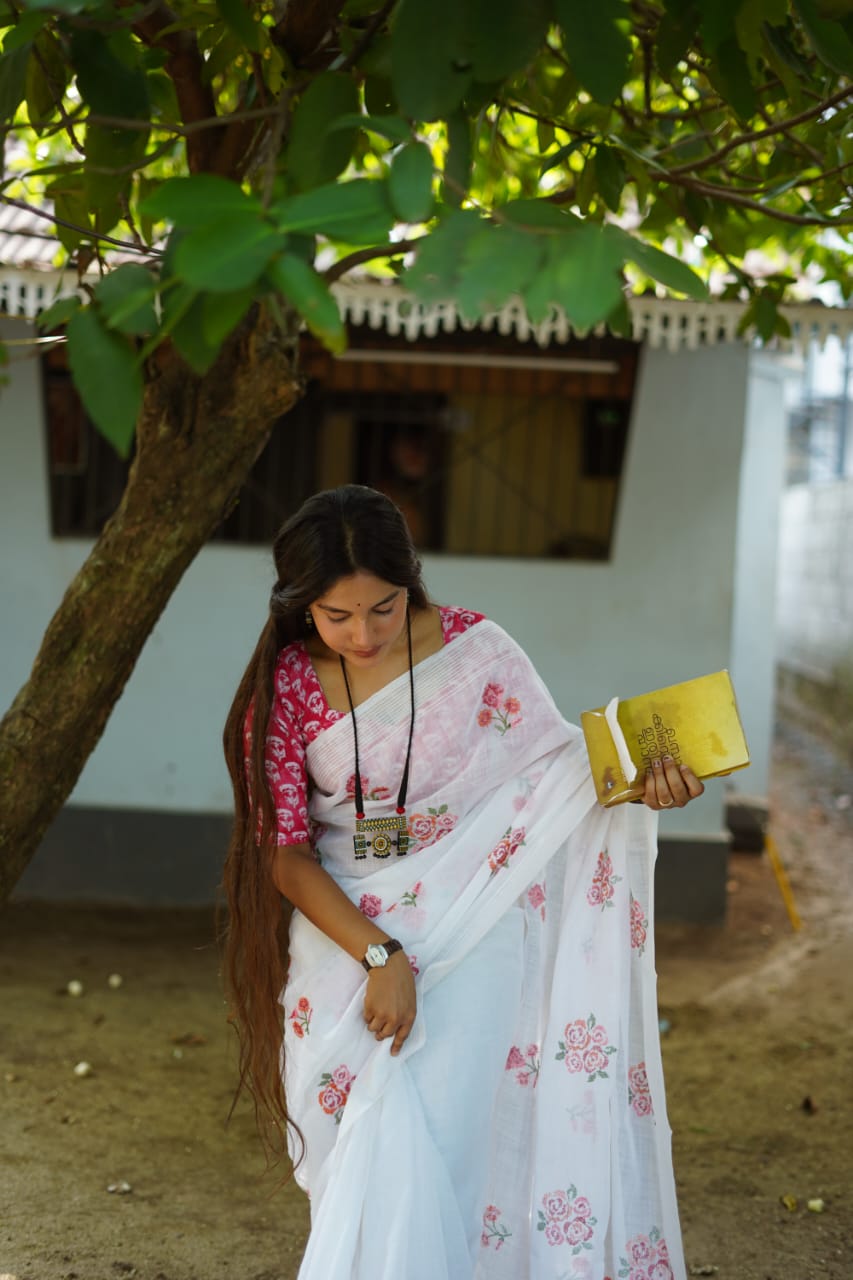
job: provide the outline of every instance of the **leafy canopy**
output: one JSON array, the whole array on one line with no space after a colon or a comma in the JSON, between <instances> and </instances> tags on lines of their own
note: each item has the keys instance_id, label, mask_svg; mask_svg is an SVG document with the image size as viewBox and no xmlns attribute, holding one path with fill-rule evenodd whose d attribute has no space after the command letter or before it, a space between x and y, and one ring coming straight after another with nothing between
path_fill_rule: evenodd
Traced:
<instances>
[{"instance_id":1,"label":"leafy canopy","mask_svg":"<svg viewBox=\"0 0 853 1280\"><path fill-rule=\"evenodd\" d=\"M346 336L328 284L361 264L395 275L422 300L454 299L464 316L474 320L518 295L535 323L558 304L577 328L626 326L625 282L702 298L709 278L750 303L744 320L766 338L785 326L777 307L797 275L807 269L851 292L850 256L841 237L851 224L853 21L852 0L341 0L175 0L0 0L0 121L4 146L0 200L45 213L60 255L99 271L80 299L61 299L41 320L44 326L66 323L72 373L95 424L125 453L130 445L152 352L169 341L198 375L207 371L226 337L258 300L279 311L283 327L297 315L333 352L342 350Z\"/></svg>"}]
</instances>

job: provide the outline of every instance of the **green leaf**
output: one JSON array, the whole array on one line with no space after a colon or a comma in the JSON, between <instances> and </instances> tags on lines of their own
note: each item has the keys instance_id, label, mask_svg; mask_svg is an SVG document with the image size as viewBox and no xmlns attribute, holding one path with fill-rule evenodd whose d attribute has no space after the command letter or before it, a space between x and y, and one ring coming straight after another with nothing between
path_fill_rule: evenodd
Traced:
<instances>
[{"instance_id":1,"label":"green leaf","mask_svg":"<svg viewBox=\"0 0 853 1280\"><path fill-rule=\"evenodd\" d=\"M108 38L90 27L74 27L71 34L70 45L71 62L76 73L78 89L86 104L94 111L103 115L139 119L147 119L151 113L146 79L139 57L139 50L132 37L129 29L120 29Z\"/></svg>"},{"instance_id":2,"label":"green leaf","mask_svg":"<svg viewBox=\"0 0 853 1280\"><path fill-rule=\"evenodd\" d=\"M29 48L49 18L46 13L33 12L17 13L12 9L5 17L4 22L14 22L14 26L9 27L3 38L3 53L9 53L18 48L25 45Z\"/></svg>"},{"instance_id":3,"label":"green leaf","mask_svg":"<svg viewBox=\"0 0 853 1280\"><path fill-rule=\"evenodd\" d=\"M161 329L161 337L170 336L175 347L183 358L197 374L202 375L211 367L218 353L218 348L207 340L204 332L206 295L199 293L188 284L179 284L163 294L163 323Z\"/></svg>"},{"instance_id":4,"label":"green leaf","mask_svg":"<svg viewBox=\"0 0 853 1280\"><path fill-rule=\"evenodd\" d=\"M623 259L620 239L612 233L613 229L585 222L570 234L552 242L548 267L552 278L551 300L562 307L572 325L579 330L585 331L604 321L618 306L623 294L620 272Z\"/></svg>"},{"instance_id":5,"label":"green leaf","mask_svg":"<svg viewBox=\"0 0 853 1280\"><path fill-rule=\"evenodd\" d=\"M254 52L259 52L261 48L261 33L250 12L241 0L215 0L217 9L227 26L248 49Z\"/></svg>"},{"instance_id":6,"label":"green leaf","mask_svg":"<svg viewBox=\"0 0 853 1280\"><path fill-rule=\"evenodd\" d=\"M809 64L792 42L793 30L790 22L784 31L770 26L765 26L763 33L765 42L774 62L783 66L798 77L808 78L810 74Z\"/></svg>"},{"instance_id":7,"label":"green leaf","mask_svg":"<svg viewBox=\"0 0 853 1280\"><path fill-rule=\"evenodd\" d=\"M472 128L467 116L462 110L452 113L447 122L448 149L446 154L442 192L443 199L449 206L459 206L467 193L471 182L472 162Z\"/></svg>"},{"instance_id":8,"label":"green leaf","mask_svg":"<svg viewBox=\"0 0 853 1280\"><path fill-rule=\"evenodd\" d=\"M771 201L795 187L802 185L804 180L802 173L798 173L793 176L781 181L766 189L763 194L763 201Z\"/></svg>"},{"instance_id":9,"label":"green leaf","mask_svg":"<svg viewBox=\"0 0 853 1280\"><path fill-rule=\"evenodd\" d=\"M544 43L550 15L550 5L542 0L476 0L469 0L471 43L471 57L474 79L487 83L503 80L526 65Z\"/></svg>"},{"instance_id":10,"label":"green leaf","mask_svg":"<svg viewBox=\"0 0 853 1280\"><path fill-rule=\"evenodd\" d=\"M394 110L396 103L391 82L390 76L375 74L370 74L365 77L363 88L365 109L373 119L379 118Z\"/></svg>"},{"instance_id":11,"label":"green leaf","mask_svg":"<svg viewBox=\"0 0 853 1280\"><path fill-rule=\"evenodd\" d=\"M716 51L715 57L707 69L708 78L724 99L732 106L739 117L744 121L750 120L757 110L757 97L746 57L733 35L721 44Z\"/></svg>"},{"instance_id":12,"label":"green leaf","mask_svg":"<svg viewBox=\"0 0 853 1280\"><path fill-rule=\"evenodd\" d=\"M108 233L119 219L121 212L120 200L129 198L132 187L132 172L126 171L128 165L134 162L143 163L148 131L130 131L89 124L86 129L85 190L96 228L101 233Z\"/></svg>"},{"instance_id":13,"label":"green leaf","mask_svg":"<svg viewBox=\"0 0 853 1280\"><path fill-rule=\"evenodd\" d=\"M555 153L543 157L540 173L542 175L554 168L559 166L578 149L588 145L588 138L575 138L571 142L560 147Z\"/></svg>"},{"instance_id":14,"label":"green leaf","mask_svg":"<svg viewBox=\"0 0 853 1280\"><path fill-rule=\"evenodd\" d=\"M337 303L324 281L302 258L286 253L274 261L267 273L276 288L296 309L304 319L309 329L331 352L339 353L346 348L346 332Z\"/></svg>"},{"instance_id":15,"label":"green leaf","mask_svg":"<svg viewBox=\"0 0 853 1280\"><path fill-rule=\"evenodd\" d=\"M390 34L375 36L368 46L362 53L358 61L359 70L363 72L368 76L384 78L390 81L392 72L392 39Z\"/></svg>"},{"instance_id":16,"label":"green leaf","mask_svg":"<svg viewBox=\"0 0 853 1280\"><path fill-rule=\"evenodd\" d=\"M606 206L614 212L618 212L621 204L621 198L626 176L625 166L619 152L616 148L600 144L595 153L593 162L599 192Z\"/></svg>"},{"instance_id":17,"label":"green leaf","mask_svg":"<svg viewBox=\"0 0 853 1280\"><path fill-rule=\"evenodd\" d=\"M416 259L404 276L405 284L426 302L444 301L454 296L460 268L461 257L468 243L482 224L482 217L473 210L463 210L449 214L419 246Z\"/></svg>"},{"instance_id":18,"label":"green leaf","mask_svg":"<svg viewBox=\"0 0 853 1280\"><path fill-rule=\"evenodd\" d=\"M309 235L289 234L287 238L287 252L300 258L310 266L314 264L317 252L317 241L315 236Z\"/></svg>"},{"instance_id":19,"label":"green leaf","mask_svg":"<svg viewBox=\"0 0 853 1280\"><path fill-rule=\"evenodd\" d=\"M26 0L28 9L35 10L51 10L63 15L75 15L82 12L102 7L102 0Z\"/></svg>"},{"instance_id":20,"label":"green leaf","mask_svg":"<svg viewBox=\"0 0 853 1280\"><path fill-rule=\"evenodd\" d=\"M153 115L158 121L173 124L179 124L181 120L181 113L174 82L169 75L162 71L157 69L147 71L146 77Z\"/></svg>"},{"instance_id":21,"label":"green leaf","mask_svg":"<svg viewBox=\"0 0 853 1280\"><path fill-rule=\"evenodd\" d=\"M543 241L533 233L523 231L506 224L495 226L483 221L465 245L455 297L461 314L468 320L473 320L500 308L512 295L521 294L541 264L544 252Z\"/></svg>"},{"instance_id":22,"label":"green leaf","mask_svg":"<svg viewBox=\"0 0 853 1280\"><path fill-rule=\"evenodd\" d=\"M774 294L767 290L762 290L756 297L749 309L742 319L741 324L747 327L754 326L758 334L764 342L770 341L777 331L778 322L780 318L778 314L778 297Z\"/></svg>"},{"instance_id":23,"label":"green leaf","mask_svg":"<svg viewBox=\"0 0 853 1280\"><path fill-rule=\"evenodd\" d=\"M52 201L55 216L81 229L77 231L57 223L55 228L57 237L64 248L70 253L76 250L82 241L91 238L92 225L83 175L78 174L69 174L54 181L45 188L45 195Z\"/></svg>"},{"instance_id":24,"label":"green leaf","mask_svg":"<svg viewBox=\"0 0 853 1280\"><path fill-rule=\"evenodd\" d=\"M26 98L28 115L31 123L35 122L36 131L41 132L36 126L39 121L48 120L56 113L58 101L62 99L69 77L69 71L58 42L51 32L45 30L37 38L27 67L26 84Z\"/></svg>"},{"instance_id":25,"label":"green leaf","mask_svg":"<svg viewBox=\"0 0 853 1280\"><path fill-rule=\"evenodd\" d=\"M671 255L626 233L613 228L620 238L625 260L632 262L648 275L673 291L684 294L698 301L706 300L708 296L707 286L689 266Z\"/></svg>"},{"instance_id":26,"label":"green leaf","mask_svg":"<svg viewBox=\"0 0 853 1280\"><path fill-rule=\"evenodd\" d=\"M594 164L591 158L587 158L581 171L577 174L575 182L574 202L582 215L586 216L597 192L596 174Z\"/></svg>"},{"instance_id":27,"label":"green leaf","mask_svg":"<svg viewBox=\"0 0 853 1280\"><path fill-rule=\"evenodd\" d=\"M445 118L459 105L472 76L471 52L468 40L466 6L458 0L403 0L397 10L392 35L392 81L396 97L404 114L418 120L429 121Z\"/></svg>"},{"instance_id":28,"label":"green leaf","mask_svg":"<svg viewBox=\"0 0 853 1280\"><path fill-rule=\"evenodd\" d=\"M138 172L135 176L135 200L138 225L141 236L146 243L151 243L154 238L154 219L143 211L141 207L148 196L157 191L161 183L142 172Z\"/></svg>"},{"instance_id":29,"label":"green leaf","mask_svg":"<svg viewBox=\"0 0 853 1280\"><path fill-rule=\"evenodd\" d=\"M537 143L539 152L544 154L555 143L556 135L556 131L555 126L548 121L537 120L536 125Z\"/></svg>"},{"instance_id":30,"label":"green leaf","mask_svg":"<svg viewBox=\"0 0 853 1280\"><path fill-rule=\"evenodd\" d=\"M209 348L218 351L225 340L234 330L246 314L254 301L256 290L251 287L230 293L207 294L201 299L202 313L202 335Z\"/></svg>"},{"instance_id":31,"label":"green leaf","mask_svg":"<svg viewBox=\"0 0 853 1280\"><path fill-rule=\"evenodd\" d=\"M394 143L405 143L411 140L412 134L411 124L398 115L364 115L356 113L345 113L328 125L329 133L340 129L358 129L381 136Z\"/></svg>"},{"instance_id":32,"label":"green leaf","mask_svg":"<svg viewBox=\"0 0 853 1280\"><path fill-rule=\"evenodd\" d=\"M685 133L670 145L667 151L669 161L680 166L684 164L704 158L708 153L708 137L702 133L698 134L692 131Z\"/></svg>"},{"instance_id":33,"label":"green leaf","mask_svg":"<svg viewBox=\"0 0 853 1280\"><path fill-rule=\"evenodd\" d=\"M75 296L61 297L55 301L47 308L39 314L36 324L39 329L48 330L62 327L82 305L80 297Z\"/></svg>"},{"instance_id":34,"label":"green leaf","mask_svg":"<svg viewBox=\"0 0 853 1280\"><path fill-rule=\"evenodd\" d=\"M177 247L175 261L177 274L196 289L214 292L231 292L249 286L258 279L282 244L282 235L251 211L229 213L190 231Z\"/></svg>"},{"instance_id":35,"label":"green leaf","mask_svg":"<svg viewBox=\"0 0 853 1280\"><path fill-rule=\"evenodd\" d=\"M697 4L683 0L669 0L658 27L655 55L658 69L663 78L669 79L672 75L677 63L682 60L695 39L699 26L701 14Z\"/></svg>"},{"instance_id":36,"label":"green leaf","mask_svg":"<svg viewBox=\"0 0 853 1280\"><path fill-rule=\"evenodd\" d=\"M786 25L789 7L788 0L742 0L735 18L735 25L740 46L754 59L764 56L764 30Z\"/></svg>"},{"instance_id":37,"label":"green leaf","mask_svg":"<svg viewBox=\"0 0 853 1280\"><path fill-rule=\"evenodd\" d=\"M433 182L433 161L429 147L423 142L412 142L403 147L394 157L388 181L388 192L394 210L402 221L409 223L425 222L432 214L434 203L432 186Z\"/></svg>"},{"instance_id":38,"label":"green leaf","mask_svg":"<svg viewBox=\"0 0 853 1280\"><path fill-rule=\"evenodd\" d=\"M553 86L550 92L551 109L555 117L560 119L577 97L579 87L577 78L571 68L566 68Z\"/></svg>"},{"instance_id":39,"label":"green leaf","mask_svg":"<svg viewBox=\"0 0 853 1280\"><path fill-rule=\"evenodd\" d=\"M134 349L128 341L105 328L92 307L76 311L69 321L67 331L69 364L75 383L87 412L98 429L124 458L128 457L137 419L142 405L143 380Z\"/></svg>"},{"instance_id":40,"label":"green leaf","mask_svg":"<svg viewBox=\"0 0 853 1280\"><path fill-rule=\"evenodd\" d=\"M713 4L702 4L701 32L706 52L714 56L722 44L734 36L735 21L743 0L714 0Z\"/></svg>"},{"instance_id":41,"label":"green leaf","mask_svg":"<svg viewBox=\"0 0 853 1280\"><path fill-rule=\"evenodd\" d=\"M531 228L564 232L569 231L581 225L581 221L575 214L545 199L520 199L508 202L500 210L502 216L517 226Z\"/></svg>"},{"instance_id":42,"label":"green leaf","mask_svg":"<svg viewBox=\"0 0 853 1280\"><path fill-rule=\"evenodd\" d=\"M127 335L142 335L154 332L157 328L157 318L154 307L156 288L154 280L149 271L141 265L129 263L119 266L104 276L95 289L95 299L109 328Z\"/></svg>"},{"instance_id":43,"label":"green leaf","mask_svg":"<svg viewBox=\"0 0 853 1280\"><path fill-rule=\"evenodd\" d=\"M394 222L394 214L388 201L385 183L375 179L358 179L345 183L331 184L281 200L269 210L282 231L321 234L334 239L343 239L354 245L378 243L385 239Z\"/></svg>"},{"instance_id":44,"label":"green leaf","mask_svg":"<svg viewBox=\"0 0 853 1280\"><path fill-rule=\"evenodd\" d=\"M542 323L549 317L553 308L555 293L552 276L552 266L560 251L560 244L553 240L545 246L542 266L529 282L523 292L523 298L528 317L534 325Z\"/></svg>"},{"instance_id":45,"label":"green leaf","mask_svg":"<svg viewBox=\"0 0 853 1280\"><path fill-rule=\"evenodd\" d=\"M613 335L631 340L633 336L633 318L627 300L623 295L615 309L606 317L607 330Z\"/></svg>"},{"instance_id":46,"label":"green leaf","mask_svg":"<svg viewBox=\"0 0 853 1280\"><path fill-rule=\"evenodd\" d=\"M25 99L27 68L31 47L28 43L3 53L0 57L0 121L11 122L20 103Z\"/></svg>"},{"instance_id":47,"label":"green leaf","mask_svg":"<svg viewBox=\"0 0 853 1280\"><path fill-rule=\"evenodd\" d=\"M598 103L609 105L619 96L628 77L628 66L631 53L630 40L623 26L631 17L625 0L555 0L556 15L563 31L564 45L572 68L580 83Z\"/></svg>"},{"instance_id":48,"label":"green leaf","mask_svg":"<svg viewBox=\"0 0 853 1280\"><path fill-rule=\"evenodd\" d=\"M220 37L212 46L205 62L205 80L210 84L219 76L226 76L232 73L236 59L245 55L244 47L234 34L227 27L222 27Z\"/></svg>"},{"instance_id":49,"label":"green leaf","mask_svg":"<svg viewBox=\"0 0 853 1280\"><path fill-rule=\"evenodd\" d=\"M196 174L191 176L168 179L142 201L140 210L150 218L168 220L183 228L191 229L200 227L224 216L254 211L260 215L262 206L259 201L245 194L237 184L224 178L208 174Z\"/></svg>"},{"instance_id":50,"label":"green leaf","mask_svg":"<svg viewBox=\"0 0 853 1280\"><path fill-rule=\"evenodd\" d=\"M356 135L354 126L341 126L340 117L357 117L358 91L352 76L326 71L312 81L299 101L294 113L285 160L285 168L299 190L306 190L331 181L344 171L351 158Z\"/></svg>"},{"instance_id":51,"label":"green leaf","mask_svg":"<svg viewBox=\"0 0 853 1280\"><path fill-rule=\"evenodd\" d=\"M812 47L824 63L838 73L848 77L853 77L853 41L841 24L821 17L813 0L794 0L794 8L798 15Z\"/></svg>"}]
</instances>

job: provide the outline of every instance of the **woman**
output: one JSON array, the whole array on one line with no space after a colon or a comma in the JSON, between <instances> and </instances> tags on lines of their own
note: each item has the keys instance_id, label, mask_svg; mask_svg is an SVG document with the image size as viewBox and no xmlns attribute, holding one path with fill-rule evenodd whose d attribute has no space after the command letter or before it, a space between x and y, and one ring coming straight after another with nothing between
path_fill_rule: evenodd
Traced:
<instances>
[{"instance_id":1,"label":"woman","mask_svg":"<svg viewBox=\"0 0 853 1280\"><path fill-rule=\"evenodd\" d=\"M299 1280L616 1280L665 1280L683 1275L658 1043L651 934L654 810L684 804L704 789L690 771L660 760L646 781L645 808L604 810L597 805L581 733L565 722L524 654L497 625L472 612L430 604L405 522L391 501L370 489L348 486L314 496L281 530L274 547L277 575L267 624L236 696L226 728L226 751L235 791L237 822L224 874L230 911L226 967L242 1049L242 1075L270 1132L288 1140L298 1180L311 1196L312 1228ZM292 908L287 979L280 895Z\"/></svg>"}]
</instances>

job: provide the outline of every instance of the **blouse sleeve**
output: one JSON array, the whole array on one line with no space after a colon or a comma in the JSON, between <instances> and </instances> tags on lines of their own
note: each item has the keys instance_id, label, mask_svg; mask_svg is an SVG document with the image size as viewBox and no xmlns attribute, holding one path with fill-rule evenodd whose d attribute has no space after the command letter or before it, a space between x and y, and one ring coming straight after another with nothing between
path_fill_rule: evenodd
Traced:
<instances>
[{"instance_id":1,"label":"blouse sleeve","mask_svg":"<svg viewBox=\"0 0 853 1280\"><path fill-rule=\"evenodd\" d=\"M277 846L292 845L309 841L308 800L308 780L304 739L299 725L279 694L274 701L265 750L266 773L276 810Z\"/></svg>"}]
</instances>

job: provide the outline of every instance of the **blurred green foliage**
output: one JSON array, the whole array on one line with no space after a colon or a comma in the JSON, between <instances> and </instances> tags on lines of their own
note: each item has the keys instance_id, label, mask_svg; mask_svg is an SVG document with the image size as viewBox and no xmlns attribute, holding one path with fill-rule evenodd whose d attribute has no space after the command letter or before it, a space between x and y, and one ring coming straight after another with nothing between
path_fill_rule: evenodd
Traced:
<instances>
[{"instance_id":1,"label":"blurred green foliage","mask_svg":"<svg viewBox=\"0 0 853 1280\"><path fill-rule=\"evenodd\" d=\"M451 299L473 320L519 295L534 321L559 304L578 330L624 316L624 291L656 282L671 291L701 299L712 271L727 296L747 301L743 327L768 338L785 328L778 306L806 268L851 293L850 253L837 235L851 224L853 25L850 4L834 0L433 0L318 2L311 0L177 0L172 5L93 0L0 0L0 123L5 144L0 199L54 210L58 256L103 267L103 278L80 305L63 299L41 319L44 327L66 322L72 375L96 425L126 454L143 395L147 359L161 342L173 342L192 369L202 374L255 301L296 314L335 352L346 342L328 282L363 262L401 281L424 300Z\"/></svg>"}]
</instances>

